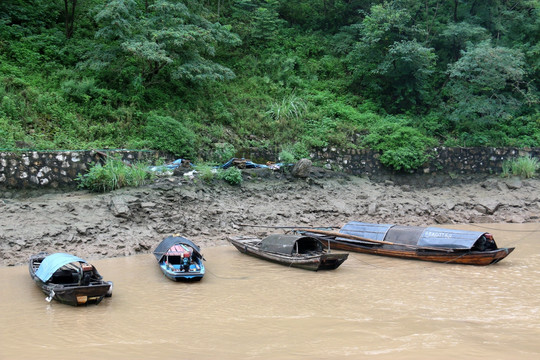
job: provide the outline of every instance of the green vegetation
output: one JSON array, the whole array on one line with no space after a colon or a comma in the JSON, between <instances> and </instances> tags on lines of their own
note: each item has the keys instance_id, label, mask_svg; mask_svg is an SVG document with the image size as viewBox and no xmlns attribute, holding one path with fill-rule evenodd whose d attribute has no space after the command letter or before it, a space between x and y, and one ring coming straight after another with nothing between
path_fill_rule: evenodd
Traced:
<instances>
[{"instance_id":1,"label":"green vegetation","mask_svg":"<svg viewBox=\"0 0 540 360\"><path fill-rule=\"evenodd\" d=\"M320 147L360 148L368 146L381 152L382 163L396 170L409 171L420 167L429 157L433 146L493 146L540 147L540 3L536 0L494 1L441 1L257 0L206 1L190 0L102 0L74 1L4 0L0 2L0 149L76 149L119 148L163 150L186 159L223 162L247 147L267 149L297 159Z\"/></svg>"},{"instance_id":2,"label":"green vegetation","mask_svg":"<svg viewBox=\"0 0 540 360\"><path fill-rule=\"evenodd\" d=\"M537 169L540 169L540 164L537 158L534 158L530 156L523 156L518 158L510 160L505 161L502 166L503 170L502 175L504 177L508 177L511 175L520 177L525 179L535 177Z\"/></svg>"},{"instance_id":3,"label":"green vegetation","mask_svg":"<svg viewBox=\"0 0 540 360\"><path fill-rule=\"evenodd\" d=\"M207 165L200 165L196 167L197 172L199 173L198 177L204 181L206 183L211 183L214 178L216 177L217 171L213 166Z\"/></svg>"},{"instance_id":4,"label":"green vegetation","mask_svg":"<svg viewBox=\"0 0 540 360\"><path fill-rule=\"evenodd\" d=\"M147 170L147 164L141 163L137 163L128 165L119 158L113 157L106 160L104 166L98 163L91 167L87 174L83 175L79 174L78 179L80 188L85 188L95 192L105 192L127 187L135 187L140 186L152 180L154 175Z\"/></svg>"},{"instance_id":5,"label":"green vegetation","mask_svg":"<svg viewBox=\"0 0 540 360\"><path fill-rule=\"evenodd\" d=\"M232 185L239 185L242 183L243 179L242 177L242 173L238 168L234 167L230 167L225 170L221 170L218 174L219 174L219 178L222 179L228 183Z\"/></svg>"}]
</instances>

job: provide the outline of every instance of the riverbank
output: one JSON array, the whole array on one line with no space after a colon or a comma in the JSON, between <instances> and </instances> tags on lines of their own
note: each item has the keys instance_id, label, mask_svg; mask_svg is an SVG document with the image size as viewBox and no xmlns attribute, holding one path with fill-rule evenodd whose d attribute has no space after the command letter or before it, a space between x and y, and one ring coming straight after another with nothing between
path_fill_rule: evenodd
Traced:
<instances>
[{"instance_id":1,"label":"riverbank","mask_svg":"<svg viewBox=\"0 0 540 360\"><path fill-rule=\"evenodd\" d=\"M505 179L498 177L429 179L417 178L411 181L372 180L313 168L308 178L291 178L283 174L244 170L244 181L241 186L234 186L218 181L209 184L181 176L164 177L142 188L122 189L107 194L95 194L84 191L74 191L25 194L14 192L0 192L0 266L25 264L29 256L40 251L74 253L89 260L151 252L164 237L177 233L189 238L204 248L224 244L228 235L266 234L272 232L272 228L248 227L241 224L273 226L341 226L351 220L417 225L476 223L520 223L540 221L540 179Z\"/></svg>"}]
</instances>

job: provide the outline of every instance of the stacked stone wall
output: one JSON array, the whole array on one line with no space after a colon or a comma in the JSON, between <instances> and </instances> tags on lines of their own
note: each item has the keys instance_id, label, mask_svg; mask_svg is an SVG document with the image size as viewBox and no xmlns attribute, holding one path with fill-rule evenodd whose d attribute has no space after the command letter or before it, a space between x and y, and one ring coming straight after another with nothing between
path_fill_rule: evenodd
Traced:
<instances>
[{"instance_id":1,"label":"stacked stone wall","mask_svg":"<svg viewBox=\"0 0 540 360\"><path fill-rule=\"evenodd\" d=\"M16 188L20 189L35 188L52 188L73 187L77 185L76 177L80 174L85 174L92 165L104 161L107 157L115 155L121 157L125 162L145 161L154 161L159 157L159 153L154 151L105 150L96 151L91 150L87 151L24 151L0 152L0 188Z\"/></svg>"},{"instance_id":2,"label":"stacked stone wall","mask_svg":"<svg viewBox=\"0 0 540 360\"><path fill-rule=\"evenodd\" d=\"M417 170L407 173L396 172L382 165L379 160L380 153L365 149L351 149L323 148L311 153L310 158L317 165L355 175L376 178L392 177L397 179L424 178L439 176L451 176L489 174L501 174L504 161L524 156L540 157L540 148L523 149L513 148L438 148L434 149L430 160ZM13 188L17 189L34 188L52 188L73 187L77 185L77 175L86 173L93 164L104 161L106 157L116 154L127 162L146 161L154 164L158 158L172 159L172 157L153 151L106 150L100 151L26 151L0 152L0 188ZM256 149L244 150L241 156L258 160L262 159L279 162L277 154Z\"/></svg>"},{"instance_id":3,"label":"stacked stone wall","mask_svg":"<svg viewBox=\"0 0 540 360\"><path fill-rule=\"evenodd\" d=\"M540 148L521 149L517 148L448 148L442 147L433 149L430 160L414 171L408 172L401 172L395 171L381 164L379 152L368 149L353 149L323 148L311 153L310 158L314 163L327 168L345 172L350 174L375 178L399 177L403 180L422 177L474 175L481 174L501 174L504 161L526 156L540 158ZM280 162L276 155L252 149L251 151L246 151L246 157L267 158Z\"/></svg>"}]
</instances>

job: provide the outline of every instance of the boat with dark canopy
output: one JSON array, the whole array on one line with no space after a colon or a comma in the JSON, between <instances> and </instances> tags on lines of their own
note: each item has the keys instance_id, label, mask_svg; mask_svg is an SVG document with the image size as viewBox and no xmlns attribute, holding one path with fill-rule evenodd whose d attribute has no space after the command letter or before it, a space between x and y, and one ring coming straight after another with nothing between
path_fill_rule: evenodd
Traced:
<instances>
[{"instance_id":1,"label":"boat with dark canopy","mask_svg":"<svg viewBox=\"0 0 540 360\"><path fill-rule=\"evenodd\" d=\"M228 238L229 242L237 248L240 252L259 258L287 266L317 271L318 270L332 270L338 268L348 257L348 253L342 252L331 252L325 249L323 245L319 239L313 236L293 235L284 235L274 234L263 239L245 238Z\"/></svg>"},{"instance_id":2,"label":"boat with dark canopy","mask_svg":"<svg viewBox=\"0 0 540 360\"><path fill-rule=\"evenodd\" d=\"M451 229L434 227L402 226L391 224L374 224L351 221L342 227L338 232L313 229L301 229L297 231L303 234L320 237L324 243L328 242L331 248L362 253L445 263L480 265L487 265L499 262L511 253L515 248L498 248L492 235L487 232Z\"/></svg>"},{"instance_id":3,"label":"boat with dark canopy","mask_svg":"<svg viewBox=\"0 0 540 360\"><path fill-rule=\"evenodd\" d=\"M42 252L30 257L29 262L29 272L31 277L34 281L48 297L45 299L50 302L53 298L62 303L75 306L79 305L94 304L100 303L104 297L108 297L112 296L112 282L104 280L95 267L83 259L73 255L64 253L58 253L50 254Z\"/></svg>"},{"instance_id":4,"label":"boat with dark canopy","mask_svg":"<svg viewBox=\"0 0 540 360\"><path fill-rule=\"evenodd\" d=\"M205 273L205 268L203 262L204 258L199 247L190 240L180 236L169 236L162 241L156 248L153 253L157 260L161 270L166 277L172 280L177 281L190 280L197 281L202 279Z\"/></svg>"}]
</instances>

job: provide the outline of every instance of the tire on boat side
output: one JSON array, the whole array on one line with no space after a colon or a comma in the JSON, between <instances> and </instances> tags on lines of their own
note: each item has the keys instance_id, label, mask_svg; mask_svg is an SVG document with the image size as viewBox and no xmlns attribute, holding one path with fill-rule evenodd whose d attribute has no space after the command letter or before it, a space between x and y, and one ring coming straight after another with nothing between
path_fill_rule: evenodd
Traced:
<instances>
[{"instance_id":1,"label":"tire on boat side","mask_svg":"<svg viewBox=\"0 0 540 360\"><path fill-rule=\"evenodd\" d=\"M113 282L112 281L108 281L106 282L110 284L110 286L105 296L106 297L112 297L113 286Z\"/></svg>"}]
</instances>

